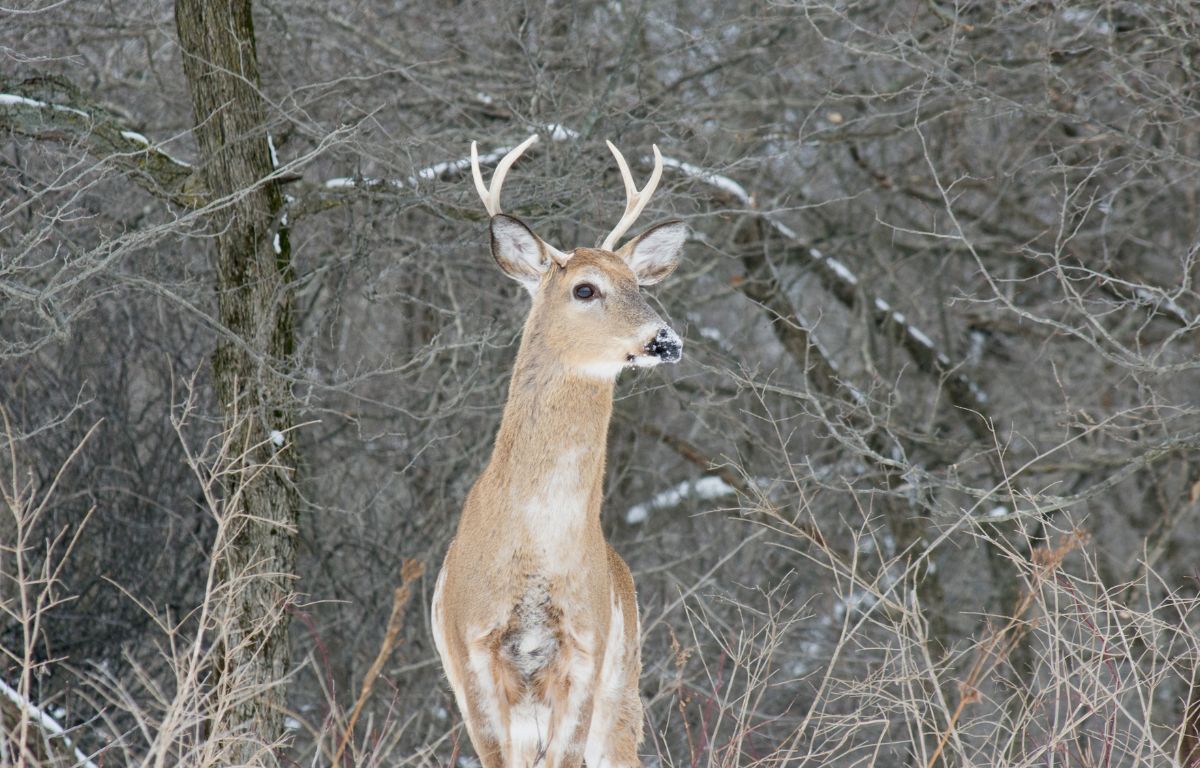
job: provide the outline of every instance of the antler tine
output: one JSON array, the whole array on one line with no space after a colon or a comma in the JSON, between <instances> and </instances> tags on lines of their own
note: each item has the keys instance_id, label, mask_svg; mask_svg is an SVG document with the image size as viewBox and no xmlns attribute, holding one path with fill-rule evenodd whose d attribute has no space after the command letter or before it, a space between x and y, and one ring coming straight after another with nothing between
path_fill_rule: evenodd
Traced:
<instances>
[{"instance_id":1,"label":"antler tine","mask_svg":"<svg viewBox=\"0 0 1200 768\"><path fill-rule=\"evenodd\" d=\"M484 184L480 168L476 142L472 140L471 147L471 169L474 182L477 191L485 207L490 215L494 215L488 190Z\"/></svg>"},{"instance_id":2,"label":"antler tine","mask_svg":"<svg viewBox=\"0 0 1200 768\"><path fill-rule=\"evenodd\" d=\"M637 196L637 189L630 170L627 163L619 149L610 141L606 139L606 144L610 151L616 159L621 174L625 189L627 201Z\"/></svg>"},{"instance_id":3,"label":"antler tine","mask_svg":"<svg viewBox=\"0 0 1200 768\"><path fill-rule=\"evenodd\" d=\"M661 177L663 166L662 157L657 145L652 145L655 160L653 172L645 186L639 191L636 186L627 163L621 153L611 141L605 142L615 158L621 173L625 188L627 200L625 211L618 223L602 243L602 249L612 251L619 240L638 218L656 189Z\"/></svg>"},{"instance_id":4,"label":"antler tine","mask_svg":"<svg viewBox=\"0 0 1200 768\"><path fill-rule=\"evenodd\" d=\"M493 174L490 187L485 187L479 163L476 141L471 143L471 167L472 175L476 189L489 215L494 216L501 212L500 203L500 194L505 177L509 169L528 147L538 140L538 134L533 134L519 145L508 152L499 162Z\"/></svg>"}]
</instances>

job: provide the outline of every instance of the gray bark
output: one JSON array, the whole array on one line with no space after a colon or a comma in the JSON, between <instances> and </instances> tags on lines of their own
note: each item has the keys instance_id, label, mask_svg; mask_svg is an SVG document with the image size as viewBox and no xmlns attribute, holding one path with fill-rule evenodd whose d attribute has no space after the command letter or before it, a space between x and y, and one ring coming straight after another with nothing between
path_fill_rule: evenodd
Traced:
<instances>
[{"instance_id":1,"label":"gray bark","mask_svg":"<svg viewBox=\"0 0 1200 768\"><path fill-rule=\"evenodd\" d=\"M227 201L213 216L218 265L219 319L239 342L222 341L213 355L213 373L227 428L235 431L235 477L239 477L235 528L222 553L222 577L241 581L236 590L235 623L222 647L221 684L241 686L236 705L209 726L221 733L246 728L256 739L240 739L236 763L274 764L275 757L260 745L274 742L282 732L284 680L290 666L286 604L291 594L299 497L294 483L297 458L289 432L295 421L293 400L284 374L294 347L292 268L286 234L280 227L284 203L276 182L264 181L272 172L263 99L257 88L259 79L249 0L178 0L176 20L208 191L211 199ZM270 439L275 432L288 436L281 447ZM226 681L237 670L236 684Z\"/></svg>"}]
</instances>

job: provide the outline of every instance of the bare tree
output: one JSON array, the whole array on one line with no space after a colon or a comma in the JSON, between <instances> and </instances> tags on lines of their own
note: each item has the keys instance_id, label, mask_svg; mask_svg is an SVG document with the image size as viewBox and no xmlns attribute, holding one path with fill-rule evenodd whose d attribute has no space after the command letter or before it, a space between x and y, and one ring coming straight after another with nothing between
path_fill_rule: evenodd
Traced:
<instances>
[{"instance_id":1,"label":"bare tree","mask_svg":"<svg viewBox=\"0 0 1200 768\"><path fill-rule=\"evenodd\" d=\"M236 631L228 634L218 674L247 669L261 693L224 712L214 730L247 728L269 744L282 734L286 678L291 667L288 632L299 508L296 473L298 462L292 431L296 422L288 375L294 354L293 275L285 209L278 181L272 178L272 153L260 85L250 1L180 0L176 5L176 20L190 92L206 189L216 205L210 219L216 233L218 316L229 337L221 341L212 362L217 397L240 452L238 500L244 507L221 566L224 579L242 579ZM251 763L257 752L229 755L235 763Z\"/></svg>"},{"instance_id":2,"label":"bare tree","mask_svg":"<svg viewBox=\"0 0 1200 768\"><path fill-rule=\"evenodd\" d=\"M290 594L293 617L285 726L297 762L445 764L467 748L438 677L420 580L403 621L388 622L402 559L440 560L470 479L486 461L523 312L517 293L492 277L483 222L466 175L470 140L484 141L484 166L532 132L540 133L506 195L555 242L598 242L622 199L602 142L662 148L665 172L647 218L684 217L694 232L675 280L652 294L656 307L686 338L679 369L619 381L606 472L605 533L633 567L643 608L647 759L667 764L990 765L1168 763L1197 744L1195 683L1200 420L1197 154L1200 138L1195 52L1200 16L1191 4L1088 0L1029 2L624 2L365 5L305 2L255 4L257 74L227 60L205 79L230 90L201 107L189 82L216 54L195 56L168 3L136 16L118 6L37 5L0 24L0 131L0 395L36 489L42 490L95 424L27 542L52 541L94 513L60 572L64 601L42 615L27 694L88 755L111 746L155 697L133 680L173 681L175 666L145 636L168 638L148 616L187 616L202 601L221 523L200 498L183 449L228 431L233 403L255 476L296 510L294 579L235 580ZM95 699L87 682L105 668L138 708ZM171 426L184 380L200 369L184 441ZM248 42L244 12L209 29ZM245 284L221 273L241 236ZM21 633L4 625L0 643L23 648ZM232 126L234 100L257 104ZM11 660L0 674L10 684L24 673ZM255 319L234 310L242 299L263 312Z\"/></svg>"}]
</instances>

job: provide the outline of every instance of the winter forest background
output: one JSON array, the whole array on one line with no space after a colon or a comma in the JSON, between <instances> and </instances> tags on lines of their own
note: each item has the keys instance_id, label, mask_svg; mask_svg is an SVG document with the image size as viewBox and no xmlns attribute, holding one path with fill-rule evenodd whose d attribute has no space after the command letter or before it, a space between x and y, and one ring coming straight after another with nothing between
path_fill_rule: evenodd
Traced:
<instances>
[{"instance_id":1,"label":"winter forest background","mask_svg":"<svg viewBox=\"0 0 1200 768\"><path fill-rule=\"evenodd\" d=\"M486 154L540 134L505 184L504 204L558 247L592 246L620 217L624 190L603 140L614 140L644 180L652 143L667 157L662 185L640 223L683 217L693 230L679 271L649 293L686 342L681 365L621 376L611 434L604 527L636 574L643 620L648 766L1200 766L1198 563L1200 542L1200 8L1188 0L1004 0L433 2L256 1L152 3L21 0L0 10L0 700L0 764L471 766L471 751L435 658L427 611L434 578L466 491L491 449L527 299L488 257L486 217L464 169L472 139Z\"/></svg>"}]
</instances>

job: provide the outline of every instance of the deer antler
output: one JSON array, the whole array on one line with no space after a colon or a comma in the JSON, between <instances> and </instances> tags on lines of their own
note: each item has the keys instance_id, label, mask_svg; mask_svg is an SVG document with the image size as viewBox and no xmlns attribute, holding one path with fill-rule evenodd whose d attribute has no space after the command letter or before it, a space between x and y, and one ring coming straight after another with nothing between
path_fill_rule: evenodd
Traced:
<instances>
[{"instance_id":1,"label":"deer antler","mask_svg":"<svg viewBox=\"0 0 1200 768\"><path fill-rule=\"evenodd\" d=\"M500 203L500 194L503 182L508 171L513 164L527 148L538 140L538 135L534 134L506 154L499 162L493 174L490 186L485 188L480 168L476 142L471 143L471 166L472 174L477 191L489 215L494 216L501 212Z\"/></svg>"},{"instance_id":2,"label":"deer antler","mask_svg":"<svg viewBox=\"0 0 1200 768\"><path fill-rule=\"evenodd\" d=\"M655 162L654 169L648 182L640 191L636 187L629 168L622 154L610 140L605 142L617 161L624 183L627 199L625 211L617 225L603 241L602 249L612 251L618 241L628 230L637 219L657 187L663 170L663 163L661 153L656 145L652 145Z\"/></svg>"}]
</instances>

